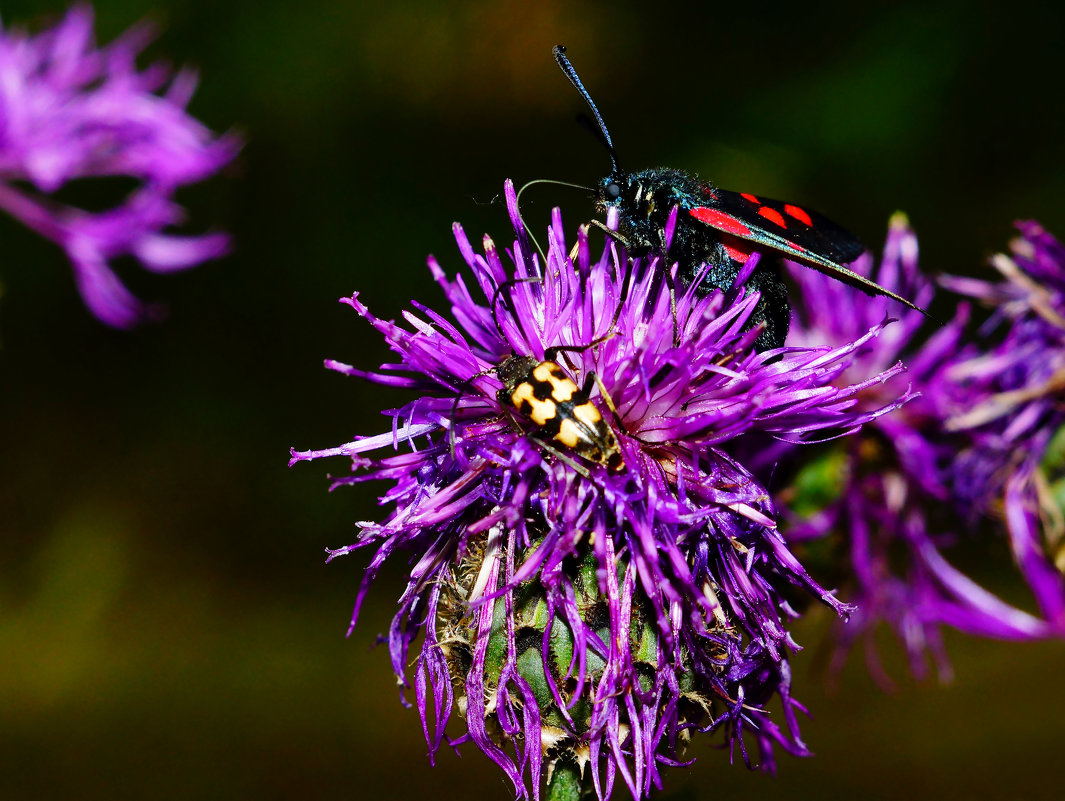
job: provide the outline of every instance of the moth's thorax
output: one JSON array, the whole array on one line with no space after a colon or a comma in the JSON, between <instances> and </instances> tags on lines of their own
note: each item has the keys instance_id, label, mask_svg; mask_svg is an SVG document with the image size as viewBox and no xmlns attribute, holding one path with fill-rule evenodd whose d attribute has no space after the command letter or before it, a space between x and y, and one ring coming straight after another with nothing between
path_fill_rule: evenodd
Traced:
<instances>
[{"instance_id":1,"label":"moth's thorax","mask_svg":"<svg viewBox=\"0 0 1065 801\"><path fill-rule=\"evenodd\" d=\"M716 205L719 195L716 188L693 174L670 168L654 168L632 173L617 172L603 179L598 186L598 202L600 213L612 207L617 208L619 233L630 246L630 256L659 256L665 252L665 228L672 209L679 206L679 214L667 256L678 264L677 282L684 287L698 282L698 291L705 293L718 289L726 291L732 288L743 261L734 260L732 253L738 252L740 243L692 216L690 210ZM757 345L762 350L782 345L788 326L788 308L785 287L768 259L747 281L747 289L761 291L762 297L751 319L751 325L765 321L766 329Z\"/></svg>"},{"instance_id":2,"label":"moth's thorax","mask_svg":"<svg viewBox=\"0 0 1065 801\"><path fill-rule=\"evenodd\" d=\"M715 193L713 187L691 174L671 168L653 168L632 173L616 172L601 180L597 188L597 198L600 211L604 212L612 207L618 210L620 232L638 253L660 252L664 246L663 231L673 206L680 206L682 215L688 209L702 205ZM680 220L682 227L687 220Z\"/></svg>"}]
</instances>

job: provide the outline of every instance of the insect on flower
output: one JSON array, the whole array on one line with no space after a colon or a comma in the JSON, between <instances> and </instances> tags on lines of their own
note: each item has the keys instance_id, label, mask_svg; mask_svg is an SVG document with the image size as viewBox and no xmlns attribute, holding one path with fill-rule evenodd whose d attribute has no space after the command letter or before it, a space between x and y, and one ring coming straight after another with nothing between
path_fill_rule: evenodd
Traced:
<instances>
[{"instance_id":1,"label":"insect on flower","mask_svg":"<svg viewBox=\"0 0 1065 801\"><path fill-rule=\"evenodd\" d=\"M798 592L845 617L854 610L808 572L781 537L769 488L728 451L747 435L802 442L854 431L910 399L907 390L878 408L858 410L855 397L901 373L900 363L856 385L837 380L887 325L881 320L843 347L794 348L778 355L753 351L757 331L747 325L758 298L736 292L678 293L673 305L656 256L630 259L611 242L594 254L585 225L568 242L560 211L554 211L544 260L536 257L510 181L504 191L514 239L504 248L486 235L479 253L458 223L454 235L468 272L450 276L433 257L429 265L450 306L450 317L417 303L400 324L374 316L355 294L346 301L383 336L397 357L374 372L330 361L337 372L418 393L409 402L387 412L393 425L334 448L292 452L292 462L331 457L349 458L352 471L332 479L335 487L387 480L382 521L361 523L355 541L329 551L331 557L373 551L351 621L386 561L406 552L413 566L387 637L393 670L412 691L430 754L447 742L474 744L506 773L518 798L541 798L544 782L555 799L568 787L605 800L620 783L639 801L661 786L664 767L684 764L687 743L697 731L720 737L746 764L772 768L775 751L804 756L798 717L804 707L791 695L792 607L783 592ZM589 413L592 425L571 440L562 434L563 425Z\"/></svg>"},{"instance_id":2,"label":"insect on flower","mask_svg":"<svg viewBox=\"0 0 1065 801\"><path fill-rule=\"evenodd\" d=\"M680 209L669 250L671 261L678 262L678 278L685 287L697 282L700 293L708 294L715 289L730 290L744 271L744 266L756 250L767 250L827 274L871 294L883 295L923 312L917 305L844 266L866 250L857 238L822 215L794 204L719 189L694 175L672 168L655 168L629 173L619 167L613 142L601 114L565 54L565 46L558 45L553 51L557 63L587 104L594 117L611 160L611 172L600 180L595 190L599 211L618 210L619 231L607 231L634 255L660 255L666 251L666 223L673 207ZM751 323L766 325L756 344L759 350L782 347L788 330L790 309L785 286L776 265L765 258L745 277L748 287L762 294Z\"/></svg>"},{"instance_id":3,"label":"insect on flower","mask_svg":"<svg viewBox=\"0 0 1065 801\"><path fill-rule=\"evenodd\" d=\"M585 345L557 346L546 349L542 360L529 356L510 355L481 375L494 371L502 386L496 396L501 407L509 413L512 408L531 421L537 427L533 435L540 445L583 475L588 476L586 469L555 448L556 443L615 474L624 469L624 460L616 437L591 399L591 388L598 379L592 370L586 374L583 386L579 386L566 372L558 360L563 351L578 352L588 350L612 336L617 316L615 312L615 318L607 334ZM506 337L495 313L501 291L513 285L514 281L506 281L498 287L492 302L492 315L501 339ZM600 382L602 397L617 418L617 412ZM454 421L459 395L450 418ZM515 427L522 428L515 419Z\"/></svg>"},{"instance_id":4,"label":"insect on flower","mask_svg":"<svg viewBox=\"0 0 1065 801\"><path fill-rule=\"evenodd\" d=\"M596 374L588 373L583 386L579 387L564 371L557 361L558 348L546 351L543 362L532 357L510 356L499 365L496 372L503 385L498 395L501 404L511 406L530 419L538 428L538 440L547 437L593 462L602 465L612 472L620 472L625 466L616 437L590 398L591 386ZM580 472L586 472L578 465L572 464Z\"/></svg>"}]
</instances>

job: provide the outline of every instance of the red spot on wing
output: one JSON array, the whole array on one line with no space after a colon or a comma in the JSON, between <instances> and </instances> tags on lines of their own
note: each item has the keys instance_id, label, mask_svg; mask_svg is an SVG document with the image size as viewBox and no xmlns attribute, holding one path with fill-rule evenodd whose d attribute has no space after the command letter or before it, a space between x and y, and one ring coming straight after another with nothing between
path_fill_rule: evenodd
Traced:
<instances>
[{"instance_id":1,"label":"red spot on wing","mask_svg":"<svg viewBox=\"0 0 1065 801\"><path fill-rule=\"evenodd\" d=\"M761 203L757 197L752 194L748 193L741 193L741 197L748 201L757 205L760 205Z\"/></svg>"},{"instance_id":2,"label":"red spot on wing","mask_svg":"<svg viewBox=\"0 0 1065 801\"><path fill-rule=\"evenodd\" d=\"M722 231L739 235L748 235L752 232L749 227L730 215L720 211L705 207L697 207L689 210L690 215L696 219Z\"/></svg>"},{"instance_id":3,"label":"red spot on wing","mask_svg":"<svg viewBox=\"0 0 1065 801\"><path fill-rule=\"evenodd\" d=\"M784 211L790 216L798 220L808 226L812 226L812 219L806 211L799 207L789 204L785 204Z\"/></svg>"},{"instance_id":4,"label":"red spot on wing","mask_svg":"<svg viewBox=\"0 0 1065 801\"><path fill-rule=\"evenodd\" d=\"M786 229L786 223L782 214L774 209L767 207L763 207L758 210L758 214L768 220L780 227Z\"/></svg>"},{"instance_id":5,"label":"red spot on wing","mask_svg":"<svg viewBox=\"0 0 1065 801\"><path fill-rule=\"evenodd\" d=\"M735 261L740 264L744 264L751 257L751 250L741 249L723 240L722 245L729 256Z\"/></svg>"},{"instance_id":6,"label":"red spot on wing","mask_svg":"<svg viewBox=\"0 0 1065 801\"><path fill-rule=\"evenodd\" d=\"M805 253L807 249L793 242L788 241L785 245L796 252Z\"/></svg>"}]
</instances>

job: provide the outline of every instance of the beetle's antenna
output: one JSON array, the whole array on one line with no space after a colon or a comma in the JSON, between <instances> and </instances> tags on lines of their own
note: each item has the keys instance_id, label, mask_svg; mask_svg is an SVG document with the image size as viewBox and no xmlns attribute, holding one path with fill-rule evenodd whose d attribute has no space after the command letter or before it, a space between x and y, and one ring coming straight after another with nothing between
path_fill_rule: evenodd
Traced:
<instances>
[{"instance_id":1,"label":"beetle's antenna","mask_svg":"<svg viewBox=\"0 0 1065 801\"><path fill-rule=\"evenodd\" d=\"M564 73L583 98L591 111L602 133L612 164L612 169L614 173L618 172L616 153L610 134L600 113L589 93L584 86L566 55L566 48L562 45L558 45L553 48L553 54L557 62Z\"/></svg>"}]
</instances>

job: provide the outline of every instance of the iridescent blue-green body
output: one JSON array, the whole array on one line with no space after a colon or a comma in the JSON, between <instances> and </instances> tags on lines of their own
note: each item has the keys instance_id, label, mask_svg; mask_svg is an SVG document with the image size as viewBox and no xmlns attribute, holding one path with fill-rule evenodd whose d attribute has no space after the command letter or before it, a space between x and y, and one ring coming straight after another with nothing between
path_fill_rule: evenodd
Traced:
<instances>
[{"instance_id":1,"label":"iridescent blue-green body","mask_svg":"<svg viewBox=\"0 0 1065 801\"><path fill-rule=\"evenodd\" d=\"M613 206L619 211L619 232L629 244L631 255L657 255L665 252L664 231L669 214L675 206L681 209L667 257L678 264L678 280L682 288L689 286L702 274L697 290L706 295L716 289L727 291L732 288L750 251L744 252L733 243L731 249L726 246L722 234L691 217L687 210L705 206L708 196L718 191L694 175L673 168L654 168L632 173L615 173L603 179L598 188L598 204L601 211ZM764 322L765 328L755 346L762 350L782 346L788 330L790 312L786 289L776 260L762 259L745 282L746 289L761 292L761 298L750 320L752 326ZM612 187L621 189L616 195Z\"/></svg>"},{"instance_id":2,"label":"iridescent blue-green body","mask_svg":"<svg viewBox=\"0 0 1065 801\"><path fill-rule=\"evenodd\" d=\"M631 255L661 256L678 264L678 281L685 287L698 282L697 290L705 295L715 289L729 291L743 275L744 289L760 291L760 299L747 325L764 325L755 346L760 350L783 347L791 317L786 288L780 276L778 261L782 256L830 275L868 293L887 296L917 310L918 306L845 266L865 250L857 238L822 215L790 203L715 188L693 174L670 168L658 168L629 173L620 169L610 134L602 117L561 46L555 46L553 53L561 69L583 98L595 118L611 159L612 170L595 189L600 212L612 208L618 212L618 237L629 246ZM679 210L668 254L665 239L666 224L674 207ZM761 255L747 275L743 269L756 251Z\"/></svg>"}]
</instances>

